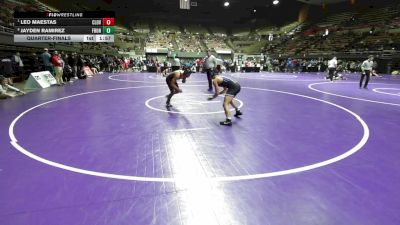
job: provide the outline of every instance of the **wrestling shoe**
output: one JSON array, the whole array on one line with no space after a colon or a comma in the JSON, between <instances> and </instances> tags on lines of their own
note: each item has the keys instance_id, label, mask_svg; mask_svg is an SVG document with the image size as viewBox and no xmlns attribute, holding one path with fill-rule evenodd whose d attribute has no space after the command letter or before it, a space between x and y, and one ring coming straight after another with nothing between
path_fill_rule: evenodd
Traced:
<instances>
[{"instance_id":1,"label":"wrestling shoe","mask_svg":"<svg viewBox=\"0 0 400 225\"><path fill-rule=\"evenodd\" d=\"M234 115L236 117L238 117L244 114L239 110L238 109Z\"/></svg>"},{"instance_id":2,"label":"wrestling shoe","mask_svg":"<svg viewBox=\"0 0 400 225\"><path fill-rule=\"evenodd\" d=\"M227 119L227 120L220 122L220 125L231 126L232 124L231 120Z\"/></svg>"}]
</instances>

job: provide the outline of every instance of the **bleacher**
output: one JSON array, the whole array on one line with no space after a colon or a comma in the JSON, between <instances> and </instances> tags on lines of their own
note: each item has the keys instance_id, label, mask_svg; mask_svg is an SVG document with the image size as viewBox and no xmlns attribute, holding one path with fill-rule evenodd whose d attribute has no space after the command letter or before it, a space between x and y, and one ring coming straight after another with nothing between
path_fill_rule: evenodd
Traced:
<instances>
[{"instance_id":1,"label":"bleacher","mask_svg":"<svg viewBox=\"0 0 400 225\"><path fill-rule=\"evenodd\" d=\"M139 23L135 23L132 27L132 30L137 33L140 34L146 34L150 33L150 27L148 23L138 22Z\"/></svg>"},{"instance_id":2,"label":"bleacher","mask_svg":"<svg viewBox=\"0 0 400 225\"><path fill-rule=\"evenodd\" d=\"M212 34L217 35L226 35L227 33L226 29L225 29L221 27L209 27L210 31L211 29Z\"/></svg>"},{"instance_id":3,"label":"bleacher","mask_svg":"<svg viewBox=\"0 0 400 225\"><path fill-rule=\"evenodd\" d=\"M167 33L162 33L156 32L158 33L153 33L148 35L146 42L146 48L160 48L169 49L173 50L173 39L171 34Z\"/></svg>"},{"instance_id":4,"label":"bleacher","mask_svg":"<svg viewBox=\"0 0 400 225\"><path fill-rule=\"evenodd\" d=\"M290 33L296 29L297 27L301 25L301 23L296 21L297 22L293 22L281 27L279 30L279 33L283 34Z\"/></svg>"},{"instance_id":5,"label":"bleacher","mask_svg":"<svg viewBox=\"0 0 400 225\"><path fill-rule=\"evenodd\" d=\"M179 31L180 31L179 25L178 27L176 24L166 23L157 23L155 26L155 32L170 33L175 33Z\"/></svg>"},{"instance_id":6,"label":"bleacher","mask_svg":"<svg viewBox=\"0 0 400 225\"><path fill-rule=\"evenodd\" d=\"M360 13L359 17L358 15L358 21L359 19L361 23L367 23L371 25L382 25L388 20L396 14L396 10L394 10L388 7L383 7L385 8L379 8L375 9L373 8Z\"/></svg>"},{"instance_id":7,"label":"bleacher","mask_svg":"<svg viewBox=\"0 0 400 225\"><path fill-rule=\"evenodd\" d=\"M220 37L215 35L207 35L203 40L205 43L208 49L215 49L215 50L219 49L230 50L229 46L225 43L225 39L224 37Z\"/></svg>"},{"instance_id":8,"label":"bleacher","mask_svg":"<svg viewBox=\"0 0 400 225\"><path fill-rule=\"evenodd\" d=\"M183 34L176 36L176 42L178 46L178 50L184 52L200 52L203 50L201 46L200 37L199 35Z\"/></svg>"},{"instance_id":9,"label":"bleacher","mask_svg":"<svg viewBox=\"0 0 400 225\"><path fill-rule=\"evenodd\" d=\"M250 33L250 29L248 28L234 28L231 30L232 36L237 37L241 37L248 36Z\"/></svg>"},{"instance_id":10,"label":"bleacher","mask_svg":"<svg viewBox=\"0 0 400 225\"><path fill-rule=\"evenodd\" d=\"M343 12L328 16L320 22L316 24L317 26L321 27L325 27L336 26L344 23L350 20L355 14L355 12L351 12Z\"/></svg>"},{"instance_id":11,"label":"bleacher","mask_svg":"<svg viewBox=\"0 0 400 225\"><path fill-rule=\"evenodd\" d=\"M144 42L144 37L141 37L137 35L130 34L126 34L118 33L120 34L115 34L115 40L114 42L118 49L126 52L134 50L137 51L141 49L141 42ZM140 37L142 41L139 41Z\"/></svg>"},{"instance_id":12,"label":"bleacher","mask_svg":"<svg viewBox=\"0 0 400 225\"><path fill-rule=\"evenodd\" d=\"M263 27L256 29L256 31L255 32L260 35L261 35L278 34L279 32L279 28L272 26L265 26L267 27Z\"/></svg>"},{"instance_id":13,"label":"bleacher","mask_svg":"<svg viewBox=\"0 0 400 225\"><path fill-rule=\"evenodd\" d=\"M200 25L196 25L192 24L190 25L188 25L184 27L184 31L185 33L198 34L209 34L208 30L204 27Z\"/></svg>"},{"instance_id":14,"label":"bleacher","mask_svg":"<svg viewBox=\"0 0 400 225\"><path fill-rule=\"evenodd\" d=\"M261 36L257 34L252 35L240 37L231 37L230 41L232 42L233 47L236 52L245 53L261 53L263 49L266 44L266 40L261 40Z\"/></svg>"}]
</instances>

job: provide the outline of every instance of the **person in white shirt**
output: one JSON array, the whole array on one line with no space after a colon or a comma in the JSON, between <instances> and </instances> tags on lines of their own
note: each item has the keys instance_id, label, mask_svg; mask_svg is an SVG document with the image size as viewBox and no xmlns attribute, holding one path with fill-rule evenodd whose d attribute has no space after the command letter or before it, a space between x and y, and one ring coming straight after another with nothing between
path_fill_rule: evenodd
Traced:
<instances>
[{"instance_id":1,"label":"person in white shirt","mask_svg":"<svg viewBox=\"0 0 400 225\"><path fill-rule=\"evenodd\" d=\"M176 57L173 59L173 60L171 68L172 68L172 71L175 71L180 69L181 65L180 59Z\"/></svg>"},{"instance_id":2,"label":"person in white shirt","mask_svg":"<svg viewBox=\"0 0 400 225\"><path fill-rule=\"evenodd\" d=\"M329 78L332 82L333 80L337 66L337 59L338 58L334 57L332 59L328 61L328 64Z\"/></svg>"},{"instance_id":3,"label":"person in white shirt","mask_svg":"<svg viewBox=\"0 0 400 225\"><path fill-rule=\"evenodd\" d=\"M24 77L23 76L23 69L24 65L19 52L15 52L17 53L14 56L13 54L12 60L14 69L16 76Z\"/></svg>"},{"instance_id":4,"label":"person in white shirt","mask_svg":"<svg viewBox=\"0 0 400 225\"><path fill-rule=\"evenodd\" d=\"M363 82L365 76L366 77L366 81L364 85L364 89L367 89L368 84L370 77L373 66L373 62L374 58L371 54L368 59L363 62L361 66L362 73L361 74L361 78L359 84L359 88L361 89L363 85L362 86Z\"/></svg>"},{"instance_id":5,"label":"person in white shirt","mask_svg":"<svg viewBox=\"0 0 400 225\"><path fill-rule=\"evenodd\" d=\"M215 71L214 71L217 65L217 59L213 54L212 56L211 51L209 51L207 52L208 56L204 59L204 67L206 71L207 75L208 83L209 87L208 91L212 91L213 89L212 82L212 78L214 75Z\"/></svg>"}]
</instances>

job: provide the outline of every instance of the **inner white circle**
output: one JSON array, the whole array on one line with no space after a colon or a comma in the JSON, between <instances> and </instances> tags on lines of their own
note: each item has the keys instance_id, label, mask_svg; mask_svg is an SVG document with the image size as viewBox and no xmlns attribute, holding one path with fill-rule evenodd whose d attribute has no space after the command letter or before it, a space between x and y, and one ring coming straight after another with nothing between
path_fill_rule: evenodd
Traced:
<instances>
[{"instance_id":1,"label":"inner white circle","mask_svg":"<svg viewBox=\"0 0 400 225\"><path fill-rule=\"evenodd\" d=\"M396 96L400 96L400 92L400 88L374 88L373 90L374 92L383 94ZM397 93L387 93L389 92L379 91L382 90L398 90L399 92Z\"/></svg>"},{"instance_id":2,"label":"inner white circle","mask_svg":"<svg viewBox=\"0 0 400 225\"><path fill-rule=\"evenodd\" d=\"M156 108L150 105L150 102L156 99L163 98L165 99L165 96L159 96L148 99L145 103L146 107L147 107L153 110L163 112L179 114L190 115L204 115L221 113L225 112L223 110L211 112L184 112L168 110L164 109ZM236 98L234 98L235 100L239 102L238 108L242 108L243 104L244 103L240 100ZM179 109L179 103L176 105L173 103L174 96L171 101L173 102L171 104L174 105L173 109ZM210 96L210 94L202 94L190 93L186 95L201 95ZM217 97L223 97L221 98L225 97L220 95ZM220 104L220 108L222 108L222 104ZM204 101L207 102L208 102L206 98ZM229 109L232 111L235 109ZM184 95L186 94L181 94Z\"/></svg>"},{"instance_id":3,"label":"inner white circle","mask_svg":"<svg viewBox=\"0 0 400 225\"><path fill-rule=\"evenodd\" d=\"M112 75L108 76L108 79L116 81L126 82L139 83L166 83L165 79L167 78L165 77L161 77L161 75L160 74L160 78L164 78L164 80L162 81L139 81L133 80L119 79L114 77L125 76L137 76L140 74L118 74L116 75ZM190 76L188 79L187 77L187 83L196 83L209 82L206 80L206 76L205 75L205 80L203 81L190 80ZM151 77L153 75L149 75L149 77L147 78L154 80L158 80L157 78Z\"/></svg>"},{"instance_id":4,"label":"inner white circle","mask_svg":"<svg viewBox=\"0 0 400 225\"><path fill-rule=\"evenodd\" d=\"M219 182L230 181L248 180L287 175L307 171L329 165L344 159L354 154L364 146L369 138L370 132L368 126L360 116L346 108L331 102L324 100L312 97L294 93L282 91L267 89L247 87L242 87L242 89L280 93L310 99L328 104L336 107L352 115L361 125L363 129L363 135L360 141L353 147L344 153L333 158L323 161L305 166L295 168L291 169L272 172L247 175L229 176L204 178L200 178L209 181ZM36 108L55 102L79 96L97 93L120 90L142 88L161 87L159 86L142 86L140 87L130 87L109 89L87 92L68 96L45 102L30 108L19 115L13 120L9 127L9 132L10 142L14 148L15 148L23 154L33 159L48 165L62 169L78 173L100 177L136 181L159 182L174 182L183 181L176 178L148 177L134 176L123 175L86 170L66 165L43 158L30 152L22 147L15 136L14 131L15 124L26 114ZM190 85L193 86L204 86L202 85Z\"/></svg>"}]
</instances>

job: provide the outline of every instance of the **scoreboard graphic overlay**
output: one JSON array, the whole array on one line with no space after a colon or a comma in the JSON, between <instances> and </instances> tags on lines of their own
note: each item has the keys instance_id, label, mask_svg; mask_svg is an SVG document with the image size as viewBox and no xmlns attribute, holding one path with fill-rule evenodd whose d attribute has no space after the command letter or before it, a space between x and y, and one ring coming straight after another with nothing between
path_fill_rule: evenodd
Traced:
<instances>
[{"instance_id":1,"label":"scoreboard graphic overlay","mask_svg":"<svg viewBox=\"0 0 400 225\"><path fill-rule=\"evenodd\" d=\"M107 11L99 11L95 12L14 12L14 22L15 26L14 33L14 42L114 42L114 35L115 13Z\"/></svg>"}]
</instances>

